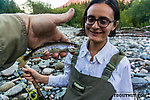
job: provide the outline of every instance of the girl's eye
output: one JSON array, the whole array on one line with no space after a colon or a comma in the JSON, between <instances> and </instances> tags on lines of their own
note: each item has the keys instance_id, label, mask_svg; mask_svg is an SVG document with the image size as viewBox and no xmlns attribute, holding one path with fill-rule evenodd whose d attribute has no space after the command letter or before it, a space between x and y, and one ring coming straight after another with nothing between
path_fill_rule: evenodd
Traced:
<instances>
[{"instance_id":1,"label":"girl's eye","mask_svg":"<svg viewBox=\"0 0 150 100\"><path fill-rule=\"evenodd\" d=\"M108 21L106 20L100 20L100 24L103 24L104 25L108 23Z\"/></svg>"},{"instance_id":2,"label":"girl's eye","mask_svg":"<svg viewBox=\"0 0 150 100\"><path fill-rule=\"evenodd\" d=\"M96 20L93 18L88 18L89 23L90 22L94 22Z\"/></svg>"}]
</instances>

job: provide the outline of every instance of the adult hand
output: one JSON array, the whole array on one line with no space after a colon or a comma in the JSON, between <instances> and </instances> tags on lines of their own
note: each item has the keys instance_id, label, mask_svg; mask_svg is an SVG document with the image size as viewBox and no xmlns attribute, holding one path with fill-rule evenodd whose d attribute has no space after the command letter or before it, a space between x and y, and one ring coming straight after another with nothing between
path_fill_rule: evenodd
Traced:
<instances>
[{"instance_id":1,"label":"adult hand","mask_svg":"<svg viewBox=\"0 0 150 100\"><path fill-rule=\"evenodd\" d=\"M29 81L31 81L32 83L33 79L34 78L36 82L41 83L49 84L48 83L49 77L48 76L39 74L38 72L31 68L23 68L22 71L26 72L24 73L23 73L25 78ZM32 75L32 76L31 77L31 75Z\"/></svg>"},{"instance_id":2,"label":"adult hand","mask_svg":"<svg viewBox=\"0 0 150 100\"><path fill-rule=\"evenodd\" d=\"M72 18L74 14L74 10L72 7L69 11L63 14L39 14L35 15L19 14L19 15L22 19L24 22L25 23L28 36L28 48L33 49L34 49L40 46L49 41L65 41L69 42L69 39L62 33L58 30L56 26L60 24L64 23L72 19Z\"/></svg>"}]
</instances>

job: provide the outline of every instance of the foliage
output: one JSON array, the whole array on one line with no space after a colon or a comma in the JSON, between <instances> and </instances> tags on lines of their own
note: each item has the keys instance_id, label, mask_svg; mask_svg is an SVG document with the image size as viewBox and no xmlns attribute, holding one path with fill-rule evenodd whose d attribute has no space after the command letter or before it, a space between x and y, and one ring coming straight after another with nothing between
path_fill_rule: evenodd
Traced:
<instances>
[{"instance_id":1,"label":"foliage","mask_svg":"<svg viewBox=\"0 0 150 100\"><path fill-rule=\"evenodd\" d=\"M133 27L142 27L150 25L150 0L131 0L131 2L127 3L125 3L125 0L118 0L120 8L121 16L119 27L126 27L124 26ZM75 27L81 27L82 19L82 17L84 13L86 6L87 8L88 3L81 4L71 4L70 6L62 8L58 8L52 9L50 4L46 4L38 1L39 2L33 2L32 0L28 0L26 3L29 7L33 9L33 14L49 13L53 13L58 14L67 12L70 8L74 8L75 10L75 14L72 20L66 23L66 24L63 25L69 25ZM0 13L15 13L22 12L19 7L15 4L13 0L0 0Z\"/></svg>"},{"instance_id":2,"label":"foliage","mask_svg":"<svg viewBox=\"0 0 150 100\"><path fill-rule=\"evenodd\" d=\"M13 0L0 0L0 13L20 13L24 11L21 10L20 9L15 3Z\"/></svg>"},{"instance_id":3,"label":"foliage","mask_svg":"<svg viewBox=\"0 0 150 100\"><path fill-rule=\"evenodd\" d=\"M127 9L123 10L121 13L120 27L123 26L130 26L137 27L141 27L145 26L150 25L150 0L144 0L138 1L140 0L135 0L132 4L132 6Z\"/></svg>"},{"instance_id":4,"label":"foliage","mask_svg":"<svg viewBox=\"0 0 150 100\"><path fill-rule=\"evenodd\" d=\"M50 4L46 4L42 2L38 1L39 2L34 2L30 0L28 0L26 4L31 8L33 9L33 14L37 14L46 13L51 13L51 5Z\"/></svg>"},{"instance_id":5,"label":"foliage","mask_svg":"<svg viewBox=\"0 0 150 100\"><path fill-rule=\"evenodd\" d=\"M65 26L66 24L74 27L81 27L83 13L84 13L85 6L83 6L87 4L81 4L83 5L77 4L71 4L70 6L63 8L59 8L51 9L51 6L50 5L39 2L34 2L30 0L28 0L28 6L30 6L33 10L33 14L45 13L49 13L58 14L67 12L70 8L74 8L75 10L75 14L72 20L66 23Z\"/></svg>"}]
</instances>

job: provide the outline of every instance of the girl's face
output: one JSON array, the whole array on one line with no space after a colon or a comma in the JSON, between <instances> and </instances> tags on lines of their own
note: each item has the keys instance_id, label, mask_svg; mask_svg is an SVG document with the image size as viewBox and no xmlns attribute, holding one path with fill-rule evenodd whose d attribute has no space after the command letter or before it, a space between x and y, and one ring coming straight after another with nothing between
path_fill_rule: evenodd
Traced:
<instances>
[{"instance_id":1,"label":"girl's face","mask_svg":"<svg viewBox=\"0 0 150 100\"><path fill-rule=\"evenodd\" d=\"M85 31L90 40L90 41L103 43L106 42L107 38L107 37L110 33L110 31L113 31L116 27L118 24L118 20L115 25L114 23L114 14L113 9L106 4L104 3L99 3L92 5L87 11L87 20L85 24ZM99 21L95 21L94 23L93 19L97 19ZM111 21L113 22L110 22ZM91 24L92 23L94 24Z\"/></svg>"}]
</instances>

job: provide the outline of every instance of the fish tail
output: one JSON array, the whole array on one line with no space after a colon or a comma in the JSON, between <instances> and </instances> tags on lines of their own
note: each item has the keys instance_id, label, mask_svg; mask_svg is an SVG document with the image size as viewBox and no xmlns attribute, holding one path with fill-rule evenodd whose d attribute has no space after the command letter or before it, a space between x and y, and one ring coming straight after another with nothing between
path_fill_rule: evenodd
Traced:
<instances>
[{"instance_id":1,"label":"fish tail","mask_svg":"<svg viewBox=\"0 0 150 100\"><path fill-rule=\"evenodd\" d=\"M17 59L17 60L19 63L19 68L21 68L26 64L28 60L25 60L25 56L22 56Z\"/></svg>"}]
</instances>

